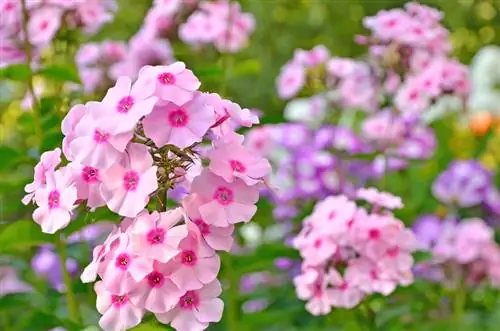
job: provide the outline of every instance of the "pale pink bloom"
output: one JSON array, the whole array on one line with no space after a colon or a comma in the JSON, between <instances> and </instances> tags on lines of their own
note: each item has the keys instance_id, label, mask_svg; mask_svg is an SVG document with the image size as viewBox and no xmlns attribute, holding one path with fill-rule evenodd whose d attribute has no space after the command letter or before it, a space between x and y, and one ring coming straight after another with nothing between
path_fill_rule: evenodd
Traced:
<instances>
[{"instance_id":1,"label":"pale pink bloom","mask_svg":"<svg viewBox=\"0 0 500 331\"><path fill-rule=\"evenodd\" d=\"M144 131L147 136L152 139L158 147L168 144L172 144L180 148L184 148L201 141L211 125L215 122L215 115L212 107L204 103L201 98L195 97L192 101L180 106L170 102L163 105L157 105L151 114L146 117L143 121Z\"/></svg>"},{"instance_id":2,"label":"pale pink bloom","mask_svg":"<svg viewBox=\"0 0 500 331\"><path fill-rule=\"evenodd\" d=\"M205 285L200 289L187 291L179 300L177 306L169 312L162 314L155 314L158 320L162 323L170 323L173 328L178 331L201 331L206 329L211 322L217 322L221 319L224 306L223 301L217 297L223 292L220 284L216 279L210 283Z\"/></svg>"},{"instance_id":3,"label":"pale pink bloom","mask_svg":"<svg viewBox=\"0 0 500 331\"><path fill-rule=\"evenodd\" d=\"M146 146L132 142L128 147L126 151L127 156L125 162L125 167L121 164L116 164L102 172L101 176L102 180L101 193L109 209L117 213L122 216L134 217L146 206L149 201L149 195L158 188L158 184L156 174L157 170L157 166L153 166L153 160Z\"/></svg>"},{"instance_id":4,"label":"pale pink bloom","mask_svg":"<svg viewBox=\"0 0 500 331\"><path fill-rule=\"evenodd\" d=\"M17 0L0 0L0 10L2 14L2 20L0 26L0 28L7 28L20 22L21 18L21 12L22 8L21 6L21 2Z\"/></svg>"},{"instance_id":5,"label":"pale pink bloom","mask_svg":"<svg viewBox=\"0 0 500 331\"><path fill-rule=\"evenodd\" d=\"M96 307L99 313L103 315L99 321L99 326L106 331L122 331L138 325L141 321L144 314L143 309L139 308L132 303L127 294L117 295L110 292L102 281L100 281L94 284L94 289L97 295Z\"/></svg>"},{"instance_id":6,"label":"pale pink bloom","mask_svg":"<svg viewBox=\"0 0 500 331\"><path fill-rule=\"evenodd\" d=\"M459 263L465 264L473 261L481 257L484 249L490 242L494 241L494 231L482 220L478 218L473 218L469 219L465 219L460 222L456 230L455 245L455 257Z\"/></svg>"},{"instance_id":7,"label":"pale pink bloom","mask_svg":"<svg viewBox=\"0 0 500 331\"><path fill-rule=\"evenodd\" d=\"M257 187L253 186L249 187L241 179L235 179L232 183L228 183L216 175L205 169L200 176L196 177L191 186L192 192L199 194L206 203L200 206L199 211L204 220L208 220L215 226L226 226L240 222L247 222L252 218L255 213L257 208L255 205L259 197L259 191Z\"/></svg>"},{"instance_id":8,"label":"pale pink bloom","mask_svg":"<svg viewBox=\"0 0 500 331\"><path fill-rule=\"evenodd\" d=\"M298 298L302 300L307 300L314 296L316 280L319 278L319 272L316 268L306 267L301 273L293 278L293 282L295 286L296 293Z\"/></svg>"},{"instance_id":9,"label":"pale pink bloom","mask_svg":"<svg viewBox=\"0 0 500 331\"><path fill-rule=\"evenodd\" d=\"M407 80L405 84L400 88L396 94L395 99L395 104L398 110L403 113L412 114L418 114L426 109L430 106L430 102L429 98L423 90L421 86L416 84L417 83L411 80Z\"/></svg>"},{"instance_id":10,"label":"pale pink bloom","mask_svg":"<svg viewBox=\"0 0 500 331\"><path fill-rule=\"evenodd\" d=\"M108 118L107 120L114 124L111 129L114 134L124 133L129 131L133 131L141 118L151 113L157 101L157 97L153 96L154 90L152 86L136 84L132 85L131 78L124 76L118 78L114 87L109 89L102 101L103 111L100 115Z\"/></svg>"},{"instance_id":11,"label":"pale pink bloom","mask_svg":"<svg viewBox=\"0 0 500 331\"><path fill-rule=\"evenodd\" d=\"M234 227L232 225L224 227L216 227L209 223L209 220L204 220L198 211L199 207L203 202L197 194L192 194L183 199L182 204L190 221L196 225L199 229L199 231L209 246L215 250L231 251L234 241L233 235Z\"/></svg>"},{"instance_id":12,"label":"pale pink bloom","mask_svg":"<svg viewBox=\"0 0 500 331\"><path fill-rule=\"evenodd\" d=\"M133 250L138 254L145 255L152 259L156 260L162 263L166 263L179 253L179 244L181 240L185 238L188 234L187 225L178 223L184 220L184 214L181 208L177 208L163 213L159 213L155 211L149 214L146 210L139 214L133 224L131 231L131 241Z\"/></svg>"},{"instance_id":13,"label":"pale pink bloom","mask_svg":"<svg viewBox=\"0 0 500 331\"><path fill-rule=\"evenodd\" d=\"M232 121L239 125L246 127L251 127L255 124L259 124L259 120L258 116L254 114L250 109L244 108L242 109L239 105L228 100L225 100L225 109L230 116Z\"/></svg>"},{"instance_id":14,"label":"pale pink bloom","mask_svg":"<svg viewBox=\"0 0 500 331\"><path fill-rule=\"evenodd\" d=\"M154 3L154 7L163 12L170 15L175 14L181 8L183 0L155 0Z\"/></svg>"},{"instance_id":15,"label":"pale pink bloom","mask_svg":"<svg viewBox=\"0 0 500 331\"><path fill-rule=\"evenodd\" d=\"M159 97L160 100L173 103L179 106L184 105L194 97L194 92L200 87L201 83L191 70L187 69L183 62L176 62L167 66L144 66L139 73L139 77L136 83L140 86L145 85L143 88L146 90L151 89L155 90L155 95Z\"/></svg>"},{"instance_id":16,"label":"pale pink bloom","mask_svg":"<svg viewBox=\"0 0 500 331\"><path fill-rule=\"evenodd\" d=\"M396 245L389 247L386 251L385 256L382 257L377 261L381 269L388 273L393 273L409 272L413 265L414 261L412 256L409 251L403 249Z\"/></svg>"},{"instance_id":17,"label":"pale pink bloom","mask_svg":"<svg viewBox=\"0 0 500 331\"><path fill-rule=\"evenodd\" d=\"M374 188L360 188L357 192L357 197L366 201L372 204L377 207L381 207L389 209L398 209L403 208L403 204L401 198L393 195L387 192L380 192Z\"/></svg>"},{"instance_id":18,"label":"pale pink bloom","mask_svg":"<svg viewBox=\"0 0 500 331\"><path fill-rule=\"evenodd\" d=\"M62 168L58 170L46 173L46 185L42 188L37 189L35 195L35 202L39 206L33 213L33 218L35 222L41 225L42 232L52 234L68 225L70 221L73 210L77 207L75 203L77 199L77 192L71 172L68 168Z\"/></svg>"},{"instance_id":19,"label":"pale pink bloom","mask_svg":"<svg viewBox=\"0 0 500 331\"><path fill-rule=\"evenodd\" d=\"M262 181L264 177L270 174L271 170L271 165L266 159L254 154L248 149L242 145L240 141L235 139L226 142L216 143L213 149L209 152L208 157L210 160L210 170L215 174L223 178L228 182L232 182L238 178L242 179L247 185L254 185Z\"/></svg>"},{"instance_id":20,"label":"pale pink bloom","mask_svg":"<svg viewBox=\"0 0 500 331\"><path fill-rule=\"evenodd\" d=\"M299 242L295 241L295 247L300 249L300 253L304 260L304 264L308 266L317 266L323 264L335 254L338 248L337 243L329 236L324 232L322 228L317 228L309 232L305 241Z\"/></svg>"},{"instance_id":21,"label":"pale pink bloom","mask_svg":"<svg viewBox=\"0 0 500 331\"><path fill-rule=\"evenodd\" d=\"M86 104L87 109L87 113L78 123L75 128L75 137L70 144L70 149L75 161L84 165L92 166L100 169L107 168L117 162L123 157L125 149L129 142L132 138L133 132L114 134L113 129L114 123L110 122L107 117L101 117L104 105L97 102L90 102Z\"/></svg>"},{"instance_id":22,"label":"pale pink bloom","mask_svg":"<svg viewBox=\"0 0 500 331\"><path fill-rule=\"evenodd\" d=\"M30 42L34 45L38 46L40 45L44 45L50 42L54 37L61 24L61 19L62 11L55 7L45 6L30 13L30 19L28 23L28 31Z\"/></svg>"},{"instance_id":23,"label":"pale pink bloom","mask_svg":"<svg viewBox=\"0 0 500 331\"><path fill-rule=\"evenodd\" d=\"M175 269L169 278L182 290L186 291L196 289L200 289L204 284L208 284L216 279L220 266L220 259L213 249L207 245L196 227L191 227L190 231L187 237L181 241L179 245L180 253L174 259Z\"/></svg>"},{"instance_id":24,"label":"pale pink bloom","mask_svg":"<svg viewBox=\"0 0 500 331\"><path fill-rule=\"evenodd\" d=\"M41 155L39 163L35 166L34 171L34 179L32 183L26 185L24 189L27 194L21 201L26 205L33 200L36 191L41 188L45 185L47 181L46 177L47 173L54 171L56 167L60 164L61 160L61 151L59 148L53 149L55 150L45 152Z\"/></svg>"},{"instance_id":25,"label":"pale pink bloom","mask_svg":"<svg viewBox=\"0 0 500 331\"><path fill-rule=\"evenodd\" d=\"M277 80L278 95L283 99L289 99L297 95L304 85L306 77L305 69L300 65L293 63L288 63L282 68L279 76Z\"/></svg>"},{"instance_id":26,"label":"pale pink bloom","mask_svg":"<svg viewBox=\"0 0 500 331\"><path fill-rule=\"evenodd\" d=\"M341 276L338 271L333 268L331 268L328 273L328 279L330 284L333 285L333 289L329 290L329 295L332 306L336 307L349 309L353 308L359 304L363 298L364 294L359 288L352 284Z\"/></svg>"},{"instance_id":27,"label":"pale pink bloom","mask_svg":"<svg viewBox=\"0 0 500 331\"><path fill-rule=\"evenodd\" d=\"M102 273L103 269L107 264L108 260L107 258L108 254L118 246L120 238L121 238L120 233L121 233L119 228L115 227L111 233L108 236L102 245L96 246L93 250L92 260L89 264L83 271L80 278L83 283L87 283L95 281L98 273Z\"/></svg>"},{"instance_id":28,"label":"pale pink bloom","mask_svg":"<svg viewBox=\"0 0 500 331\"><path fill-rule=\"evenodd\" d=\"M379 293L386 296L393 292L396 288L397 284L395 280L388 277L374 263L367 259L363 258L359 258L350 262L345 272L345 279L352 285L357 287L366 294L375 293Z\"/></svg>"},{"instance_id":29,"label":"pale pink bloom","mask_svg":"<svg viewBox=\"0 0 500 331\"><path fill-rule=\"evenodd\" d=\"M267 156L273 149L276 145L276 143L273 139L273 131L271 127L267 126L259 126L252 129L246 133L245 144L251 151L258 154L262 156Z\"/></svg>"},{"instance_id":30,"label":"pale pink bloom","mask_svg":"<svg viewBox=\"0 0 500 331\"><path fill-rule=\"evenodd\" d=\"M73 158L70 147L71 142L77 137L76 134L75 129L79 122L84 117L87 112L86 106L79 104L72 107L66 115L62 121L61 128L62 133L65 135L62 145L63 152L67 159L71 161Z\"/></svg>"},{"instance_id":31,"label":"pale pink bloom","mask_svg":"<svg viewBox=\"0 0 500 331\"><path fill-rule=\"evenodd\" d=\"M29 292L33 291L32 287L28 284L23 281L18 277L16 268L9 266L0 266L0 284L1 282L0 291L0 298L6 295L12 294Z\"/></svg>"},{"instance_id":32,"label":"pale pink bloom","mask_svg":"<svg viewBox=\"0 0 500 331\"><path fill-rule=\"evenodd\" d=\"M318 45L311 49L312 50L307 50L297 49L294 55L293 62L300 64L306 67L313 67L318 65L327 61L330 56L329 50L323 45Z\"/></svg>"},{"instance_id":33,"label":"pale pink bloom","mask_svg":"<svg viewBox=\"0 0 500 331\"><path fill-rule=\"evenodd\" d=\"M368 139L376 142L384 146L401 142L405 137L406 129L403 122L394 116L390 110L386 109L379 112L365 119L362 123L362 134Z\"/></svg>"},{"instance_id":34,"label":"pale pink bloom","mask_svg":"<svg viewBox=\"0 0 500 331\"><path fill-rule=\"evenodd\" d=\"M87 205L90 209L94 209L106 205L106 203L101 194L100 189L101 182L100 175L100 169L89 166L84 166L74 162L69 164L69 166L73 172L73 176L77 190L77 195L78 199L87 200Z\"/></svg>"},{"instance_id":35,"label":"pale pink bloom","mask_svg":"<svg viewBox=\"0 0 500 331\"><path fill-rule=\"evenodd\" d=\"M85 31L88 33L93 33L97 31L104 23L111 21L112 17L113 17L109 9L113 9L111 5L106 6L104 1L83 1L77 5L76 9L79 19L84 27ZM112 3L111 1L107 1L108 3Z\"/></svg>"},{"instance_id":36,"label":"pale pink bloom","mask_svg":"<svg viewBox=\"0 0 500 331\"><path fill-rule=\"evenodd\" d=\"M306 305L306 310L315 316L325 315L331 312L331 300L330 293L331 291L327 289L327 278L322 274L315 282L313 285L313 295L308 301Z\"/></svg>"},{"instance_id":37,"label":"pale pink bloom","mask_svg":"<svg viewBox=\"0 0 500 331\"><path fill-rule=\"evenodd\" d=\"M212 42L224 31L227 24L222 20L218 19L214 19L204 12L197 11L190 15L186 22L179 27L179 38L184 42L193 46Z\"/></svg>"},{"instance_id":38,"label":"pale pink bloom","mask_svg":"<svg viewBox=\"0 0 500 331\"><path fill-rule=\"evenodd\" d=\"M144 307L145 309L154 313L166 313L175 307L185 292L180 290L169 278L172 271L168 266L155 262L153 271L146 275L144 279L139 283L135 289L128 294L131 301L138 307Z\"/></svg>"},{"instance_id":39,"label":"pale pink bloom","mask_svg":"<svg viewBox=\"0 0 500 331\"><path fill-rule=\"evenodd\" d=\"M148 274L153 271L153 260L149 259L148 257L136 254L132 249L130 243L130 237L126 234L121 234L119 238L118 246L110 252L111 254L103 267L99 269L99 275L103 281L107 289L113 294L122 295L131 291L137 287L138 283Z\"/></svg>"},{"instance_id":40,"label":"pale pink bloom","mask_svg":"<svg viewBox=\"0 0 500 331\"><path fill-rule=\"evenodd\" d=\"M347 238L346 234L353 222L357 209L356 204L343 195L338 196L331 196L316 204L314 208L314 216L320 232L333 236L338 243L345 244Z\"/></svg>"}]
</instances>

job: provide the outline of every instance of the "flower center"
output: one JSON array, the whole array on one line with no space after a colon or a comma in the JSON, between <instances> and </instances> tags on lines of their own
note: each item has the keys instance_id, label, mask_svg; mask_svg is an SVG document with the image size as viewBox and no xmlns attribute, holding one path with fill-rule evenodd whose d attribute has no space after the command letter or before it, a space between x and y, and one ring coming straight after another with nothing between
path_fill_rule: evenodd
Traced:
<instances>
[{"instance_id":1,"label":"flower center","mask_svg":"<svg viewBox=\"0 0 500 331\"><path fill-rule=\"evenodd\" d=\"M210 233L210 229L208 224L206 223L201 219L197 219L193 221L198 227L202 235L206 235Z\"/></svg>"},{"instance_id":2,"label":"flower center","mask_svg":"<svg viewBox=\"0 0 500 331\"><path fill-rule=\"evenodd\" d=\"M163 286L164 282L164 278L165 278L163 274L157 271L154 271L152 272L146 276L149 286L153 288L158 288Z\"/></svg>"},{"instance_id":3,"label":"flower center","mask_svg":"<svg viewBox=\"0 0 500 331\"><path fill-rule=\"evenodd\" d=\"M98 182L99 180L99 173L98 169L94 168L90 166L85 166L82 170L81 176L83 180L87 183L91 183Z\"/></svg>"},{"instance_id":4,"label":"flower center","mask_svg":"<svg viewBox=\"0 0 500 331\"><path fill-rule=\"evenodd\" d=\"M128 113L128 112L132 107L134 104L134 98L131 96L125 96L127 97L123 97L118 103L117 107L117 111L120 113Z\"/></svg>"},{"instance_id":5,"label":"flower center","mask_svg":"<svg viewBox=\"0 0 500 331\"><path fill-rule=\"evenodd\" d=\"M242 173L246 171L246 167L240 162L236 160L230 160L230 165L233 170L233 171Z\"/></svg>"},{"instance_id":6,"label":"flower center","mask_svg":"<svg viewBox=\"0 0 500 331\"><path fill-rule=\"evenodd\" d=\"M153 245L163 243L165 238L165 233L166 231L162 228L157 228L150 230L147 234L147 239L149 243Z\"/></svg>"},{"instance_id":7,"label":"flower center","mask_svg":"<svg viewBox=\"0 0 500 331\"><path fill-rule=\"evenodd\" d=\"M188 291L180 298L179 302L179 306L184 309L190 309L197 308L199 304L200 300L199 299L199 295L194 291Z\"/></svg>"},{"instance_id":8,"label":"flower center","mask_svg":"<svg viewBox=\"0 0 500 331\"><path fill-rule=\"evenodd\" d=\"M128 296L124 295L121 296L117 295L112 295L111 297L111 301L113 306L118 308L124 305L128 302Z\"/></svg>"},{"instance_id":9,"label":"flower center","mask_svg":"<svg viewBox=\"0 0 500 331\"><path fill-rule=\"evenodd\" d=\"M131 260L130 256L128 254L124 253L117 255L115 262L115 266L122 270L127 270L130 264Z\"/></svg>"},{"instance_id":10,"label":"flower center","mask_svg":"<svg viewBox=\"0 0 500 331\"><path fill-rule=\"evenodd\" d=\"M99 144L107 142L111 134L103 132L98 129L97 128L94 132L94 141Z\"/></svg>"},{"instance_id":11,"label":"flower center","mask_svg":"<svg viewBox=\"0 0 500 331\"><path fill-rule=\"evenodd\" d=\"M335 211L331 211L328 216L328 217L329 220L333 220L334 219L336 215Z\"/></svg>"},{"instance_id":12,"label":"flower center","mask_svg":"<svg viewBox=\"0 0 500 331\"><path fill-rule=\"evenodd\" d=\"M175 84L176 80L175 76L171 73L165 72L167 73L161 73L157 78L159 82L163 85L168 85Z\"/></svg>"},{"instance_id":13,"label":"flower center","mask_svg":"<svg viewBox=\"0 0 500 331\"><path fill-rule=\"evenodd\" d=\"M377 229L370 229L368 233L369 239L376 240L378 240L380 237L380 231Z\"/></svg>"},{"instance_id":14,"label":"flower center","mask_svg":"<svg viewBox=\"0 0 500 331\"><path fill-rule=\"evenodd\" d=\"M220 204L224 206L230 205L233 202L234 198L233 191L226 187L218 187L214 193L213 198L215 200Z\"/></svg>"},{"instance_id":15,"label":"flower center","mask_svg":"<svg viewBox=\"0 0 500 331\"><path fill-rule=\"evenodd\" d=\"M135 191L137 188L139 181L140 178L138 173L132 170L125 173L123 179L123 184L126 191Z\"/></svg>"},{"instance_id":16,"label":"flower center","mask_svg":"<svg viewBox=\"0 0 500 331\"><path fill-rule=\"evenodd\" d=\"M49 209L51 209L59 207L60 199L60 194L58 190L54 190L50 192L48 198L48 203Z\"/></svg>"},{"instance_id":17,"label":"flower center","mask_svg":"<svg viewBox=\"0 0 500 331\"><path fill-rule=\"evenodd\" d=\"M314 242L313 246L315 247L313 248L320 248L322 245L322 240L320 239L316 239Z\"/></svg>"},{"instance_id":18,"label":"flower center","mask_svg":"<svg viewBox=\"0 0 500 331\"><path fill-rule=\"evenodd\" d=\"M188 265L190 266L195 265L197 261L197 257L194 251L188 250L190 251L182 251L181 256L181 261L184 265Z\"/></svg>"},{"instance_id":19,"label":"flower center","mask_svg":"<svg viewBox=\"0 0 500 331\"><path fill-rule=\"evenodd\" d=\"M187 123L189 118L188 115L185 110L184 110L180 108L178 109L170 112L168 116L168 120L171 126L174 127L182 127L186 126Z\"/></svg>"},{"instance_id":20,"label":"flower center","mask_svg":"<svg viewBox=\"0 0 500 331\"><path fill-rule=\"evenodd\" d=\"M47 21L42 21L39 27L42 31L47 29L49 25L49 22Z\"/></svg>"},{"instance_id":21,"label":"flower center","mask_svg":"<svg viewBox=\"0 0 500 331\"><path fill-rule=\"evenodd\" d=\"M388 256L393 258L397 257L400 251L399 247L396 246L387 250L387 254Z\"/></svg>"}]
</instances>

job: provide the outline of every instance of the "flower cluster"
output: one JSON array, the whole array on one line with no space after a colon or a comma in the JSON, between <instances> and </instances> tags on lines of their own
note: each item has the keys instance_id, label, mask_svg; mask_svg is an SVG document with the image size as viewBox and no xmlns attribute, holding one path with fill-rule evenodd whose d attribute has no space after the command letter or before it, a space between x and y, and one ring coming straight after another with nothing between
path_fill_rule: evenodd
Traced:
<instances>
[{"instance_id":1,"label":"flower cluster","mask_svg":"<svg viewBox=\"0 0 500 331\"><path fill-rule=\"evenodd\" d=\"M27 34L36 56L47 46L48 46L59 30L63 27L71 29L80 27L88 33L94 33L105 23L111 20L116 9L116 4L114 0L102 0L82 1L72 0L68 1L58 0L52 0L46 1L35 0L26 2L29 18L27 25ZM2 41L2 47L0 47L0 65L25 62L25 54L23 50L23 25L22 21L23 13L22 3L18 0L1 0L0 4L2 19L0 23L0 34Z\"/></svg>"},{"instance_id":2,"label":"flower cluster","mask_svg":"<svg viewBox=\"0 0 500 331\"><path fill-rule=\"evenodd\" d=\"M98 311L103 315L99 323L104 330L122 330L139 324L145 311L153 312L159 321L182 331L202 330L221 319L223 304L219 298L221 287L217 277L220 266L218 250L228 251L232 248L234 224L249 221L255 213L260 190L272 168L267 160L252 153L244 144L244 137L233 131L236 126L252 127L259 119L248 110L215 94L198 92L201 82L181 61L167 66L147 66L141 69L137 82L122 75L100 102L94 101L73 106L62 123L63 141L62 152L69 163L61 167L61 149L44 153L35 169L34 181L26 186L25 204L34 201L37 207L32 216L45 233L53 233L67 226L79 205L85 205L91 210L104 206L123 217L122 223L93 252L93 259L80 278L87 283L102 278L95 284ZM166 210L166 193L177 185L181 185L188 190L179 207ZM211 140L211 144L201 145L205 139ZM155 206L160 211L149 211Z\"/></svg>"},{"instance_id":3,"label":"flower cluster","mask_svg":"<svg viewBox=\"0 0 500 331\"><path fill-rule=\"evenodd\" d=\"M432 280L449 283L454 286L464 280L469 285L475 285L486 279L494 286L500 286L500 248L494 239L494 231L483 220L478 218L464 219L459 222L450 219L442 221L437 216L429 215L422 217L416 221L413 227L421 248L430 252L432 256L431 260L418 264L416 271L421 275Z\"/></svg>"},{"instance_id":4,"label":"flower cluster","mask_svg":"<svg viewBox=\"0 0 500 331\"><path fill-rule=\"evenodd\" d=\"M249 36L255 29L255 21L252 14L242 12L239 3L224 0L216 2L201 2L198 9L190 15L186 22L179 27L179 36L182 41L188 44L198 47L208 44L213 44L219 52L226 53L236 53L248 44Z\"/></svg>"},{"instance_id":5,"label":"flower cluster","mask_svg":"<svg viewBox=\"0 0 500 331\"><path fill-rule=\"evenodd\" d=\"M359 304L365 296L374 293L390 295L398 285L405 286L413 282L412 268L413 264L412 252L417 249L417 241L412 232L398 219L389 210L403 207L401 198L371 188L358 190L357 197L372 205L371 212L343 196L331 196L317 203L312 213L304 220L302 229L294 241L294 246L299 250L303 260L300 274L294 279L297 295L300 299L308 301L306 308L312 315L324 315L329 313L333 307L344 308L352 308Z\"/></svg>"}]
</instances>

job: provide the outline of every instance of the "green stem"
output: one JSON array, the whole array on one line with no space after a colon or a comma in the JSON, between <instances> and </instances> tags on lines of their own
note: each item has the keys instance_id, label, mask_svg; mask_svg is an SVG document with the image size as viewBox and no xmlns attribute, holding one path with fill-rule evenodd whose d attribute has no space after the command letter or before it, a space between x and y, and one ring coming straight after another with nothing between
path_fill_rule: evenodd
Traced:
<instances>
[{"instance_id":1,"label":"green stem","mask_svg":"<svg viewBox=\"0 0 500 331\"><path fill-rule=\"evenodd\" d=\"M69 272L66 264L67 258L67 254L65 242L61 234L57 241L57 246L60 259L61 267L63 275L63 279L65 284L65 288L66 298L69 314L70 319L75 323L79 323L79 318L77 304L73 290L72 278Z\"/></svg>"},{"instance_id":2,"label":"green stem","mask_svg":"<svg viewBox=\"0 0 500 331\"><path fill-rule=\"evenodd\" d=\"M31 67L32 57L32 51L30 41L29 42L28 23L29 15L26 4L26 0L21 0L22 10L22 29L24 36L24 49L26 56L26 63L29 70L28 78L27 82L27 86L32 98L33 110L33 114L35 125L35 133L38 139L40 145L43 141L43 132L41 122L41 110L40 103L35 93L34 85L33 80L33 72Z\"/></svg>"},{"instance_id":3,"label":"green stem","mask_svg":"<svg viewBox=\"0 0 500 331\"><path fill-rule=\"evenodd\" d=\"M225 305L226 317L227 331L233 331L240 330L238 323L238 307L237 296L239 284L238 279L234 272L232 264L232 257L230 253L226 253L223 257L223 261L224 273L225 277L228 281L229 285L229 289L226 291L227 295L227 304Z\"/></svg>"},{"instance_id":4,"label":"green stem","mask_svg":"<svg viewBox=\"0 0 500 331\"><path fill-rule=\"evenodd\" d=\"M465 305L466 303L466 294L465 287L462 281L460 281L460 282L455 290L452 304L453 306L453 321L457 328L460 328L461 323L463 319Z\"/></svg>"},{"instance_id":5,"label":"green stem","mask_svg":"<svg viewBox=\"0 0 500 331\"><path fill-rule=\"evenodd\" d=\"M376 324L375 317L375 313L365 302L357 307L354 311L355 315L355 319L359 330L362 331L378 331Z\"/></svg>"}]
</instances>

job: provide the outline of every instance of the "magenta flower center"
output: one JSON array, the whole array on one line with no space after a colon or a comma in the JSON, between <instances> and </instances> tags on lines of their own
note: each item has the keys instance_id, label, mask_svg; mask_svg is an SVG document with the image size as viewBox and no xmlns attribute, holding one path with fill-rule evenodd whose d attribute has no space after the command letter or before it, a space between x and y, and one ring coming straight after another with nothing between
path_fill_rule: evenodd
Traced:
<instances>
[{"instance_id":1,"label":"magenta flower center","mask_svg":"<svg viewBox=\"0 0 500 331\"><path fill-rule=\"evenodd\" d=\"M208 224L206 223L201 219L197 219L193 221L198 227L202 235L206 235L210 233L210 229Z\"/></svg>"},{"instance_id":2,"label":"magenta flower center","mask_svg":"<svg viewBox=\"0 0 500 331\"><path fill-rule=\"evenodd\" d=\"M125 173L123 178L123 182L124 188L127 191L135 191L137 188L139 181L140 177L138 173L132 170Z\"/></svg>"},{"instance_id":3,"label":"magenta flower center","mask_svg":"<svg viewBox=\"0 0 500 331\"><path fill-rule=\"evenodd\" d=\"M396 246L387 250L387 254L388 256L393 258L397 257L400 251L399 247Z\"/></svg>"},{"instance_id":4,"label":"magenta flower center","mask_svg":"<svg viewBox=\"0 0 500 331\"><path fill-rule=\"evenodd\" d=\"M95 142L98 143L98 144L107 142L111 134L103 132L98 129L97 128L94 132L94 137L93 137Z\"/></svg>"},{"instance_id":5,"label":"magenta flower center","mask_svg":"<svg viewBox=\"0 0 500 331\"><path fill-rule=\"evenodd\" d=\"M345 282L343 282L338 288L340 289L338 290L345 291L348 289L348 284Z\"/></svg>"},{"instance_id":6,"label":"magenta flower center","mask_svg":"<svg viewBox=\"0 0 500 331\"><path fill-rule=\"evenodd\" d=\"M111 298L112 305L117 308L125 305L128 301L128 296L124 295L121 296L117 295L112 295Z\"/></svg>"},{"instance_id":7,"label":"magenta flower center","mask_svg":"<svg viewBox=\"0 0 500 331\"><path fill-rule=\"evenodd\" d=\"M224 206L230 205L233 202L234 198L233 191L226 187L218 187L214 193L213 198L215 200L220 204Z\"/></svg>"},{"instance_id":8,"label":"magenta flower center","mask_svg":"<svg viewBox=\"0 0 500 331\"><path fill-rule=\"evenodd\" d=\"M329 221L330 220L333 220L336 216L336 215L335 211L331 211L328 216Z\"/></svg>"},{"instance_id":9,"label":"magenta flower center","mask_svg":"<svg viewBox=\"0 0 500 331\"><path fill-rule=\"evenodd\" d=\"M181 256L181 261L184 265L188 265L191 266L195 265L197 261L197 257L195 252L190 250L186 251L182 251Z\"/></svg>"},{"instance_id":10,"label":"magenta flower center","mask_svg":"<svg viewBox=\"0 0 500 331\"><path fill-rule=\"evenodd\" d=\"M189 117L185 110L184 110L180 108L178 109L170 112L168 116L168 120L170 125L173 127L183 127L187 125L189 118Z\"/></svg>"},{"instance_id":11,"label":"magenta flower center","mask_svg":"<svg viewBox=\"0 0 500 331\"><path fill-rule=\"evenodd\" d=\"M409 96L409 99L413 101L414 101L418 98L419 94L418 91L415 90L411 92Z\"/></svg>"},{"instance_id":12,"label":"magenta flower center","mask_svg":"<svg viewBox=\"0 0 500 331\"><path fill-rule=\"evenodd\" d=\"M314 242L313 246L315 247L313 248L320 248L322 245L322 240L320 239L316 239Z\"/></svg>"},{"instance_id":13,"label":"magenta flower center","mask_svg":"<svg viewBox=\"0 0 500 331\"><path fill-rule=\"evenodd\" d=\"M246 171L246 167L239 161L235 160L230 160L230 165L233 170L233 171L242 173Z\"/></svg>"},{"instance_id":14,"label":"magenta flower center","mask_svg":"<svg viewBox=\"0 0 500 331\"><path fill-rule=\"evenodd\" d=\"M124 253L117 255L115 262L115 266L122 270L127 270L130 264L131 260L130 256L128 254Z\"/></svg>"},{"instance_id":15,"label":"magenta flower center","mask_svg":"<svg viewBox=\"0 0 500 331\"><path fill-rule=\"evenodd\" d=\"M12 3L9 2L4 5L4 10L6 11L10 11L14 9L15 7L16 6Z\"/></svg>"},{"instance_id":16,"label":"magenta flower center","mask_svg":"<svg viewBox=\"0 0 500 331\"><path fill-rule=\"evenodd\" d=\"M94 183L99 181L99 173L98 169L94 168L90 166L85 166L82 170L81 176L83 180L87 183Z\"/></svg>"},{"instance_id":17,"label":"magenta flower center","mask_svg":"<svg viewBox=\"0 0 500 331\"><path fill-rule=\"evenodd\" d=\"M380 237L380 230L376 229L370 229L368 233L368 235L369 239L376 240L378 240Z\"/></svg>"},{"instance_id":18,"label":"magenta flower center","mask_svg":"<svg viewBox=\"0 0 500 331\"><path fill-rule=\"evenodd\" d=\"M149 286L153 288L157 288L162 287L165 281L165 278L163 274L157 271L154 271L152 272L146 276L148 283Z\"/></svg>"},{"instance_id":19,"label":"magenta flower center","mask_svg":"<svg viewBox=\"0 0 500 331\"><path fill-rule=\"evenodd\" d=\"M164 85L168 85L175 84L176 80L176 77L171 73L165 72L167 73L162 73L157 77L159 82Z\"/></svg>"},{"instance_id":20,"label":"magenta flower center","mask_svg":"<svg viewBox=\"0 0 500 331\"><path fill-rule=\"evenodd\" d=\"M42 21L39 27L42 31L47 29L49 25L49 22L47 21Z\"/></svg>"},{"instance_id":21,"label":"magenta flower center","mask_svg":"<svg viewBox=\"0 0 500 331\"><path fill-rule=\"evenodd\" d=\"M179 306L183 309L191 309L196 308L198 307L200 302L199 295L194 291L188 291L180 298L179 302Z\"/></svg>"},{"instance_id":22,"label":"magenta flower center","mask_svg":"<svg viewBox=\"0 0 500 331\"><path fill-rule=\"evenodd\" d=\"M50 192L48 196L48 203L49 209L58 208L60 203L60 193L58 190L54 190Z\"/></svg>"},{"instance_id":23,"label":"magenta flower center","mask_svg":"<svg viewBox=\"0 0 500 331\"><path fill-rule=\"evenodd\" d=\"M165 236L166 231L162 228L157 228L150 230L147 234L147 241L152 245L159 244L164 242Z\"/></svg>"},{"instance_id":24,"label":"magenta flower center","mask_svg":"<svg viewBox=\"0 0 500 331\"><path fill-rule=\"evenodd\" d=\"M134 98L131 96L125 96L127 97L123 97L118 103L117 107L117 111L120 113L128 113L128 112L132 107L134 104Z\"/></svg>"}]
</instances>

